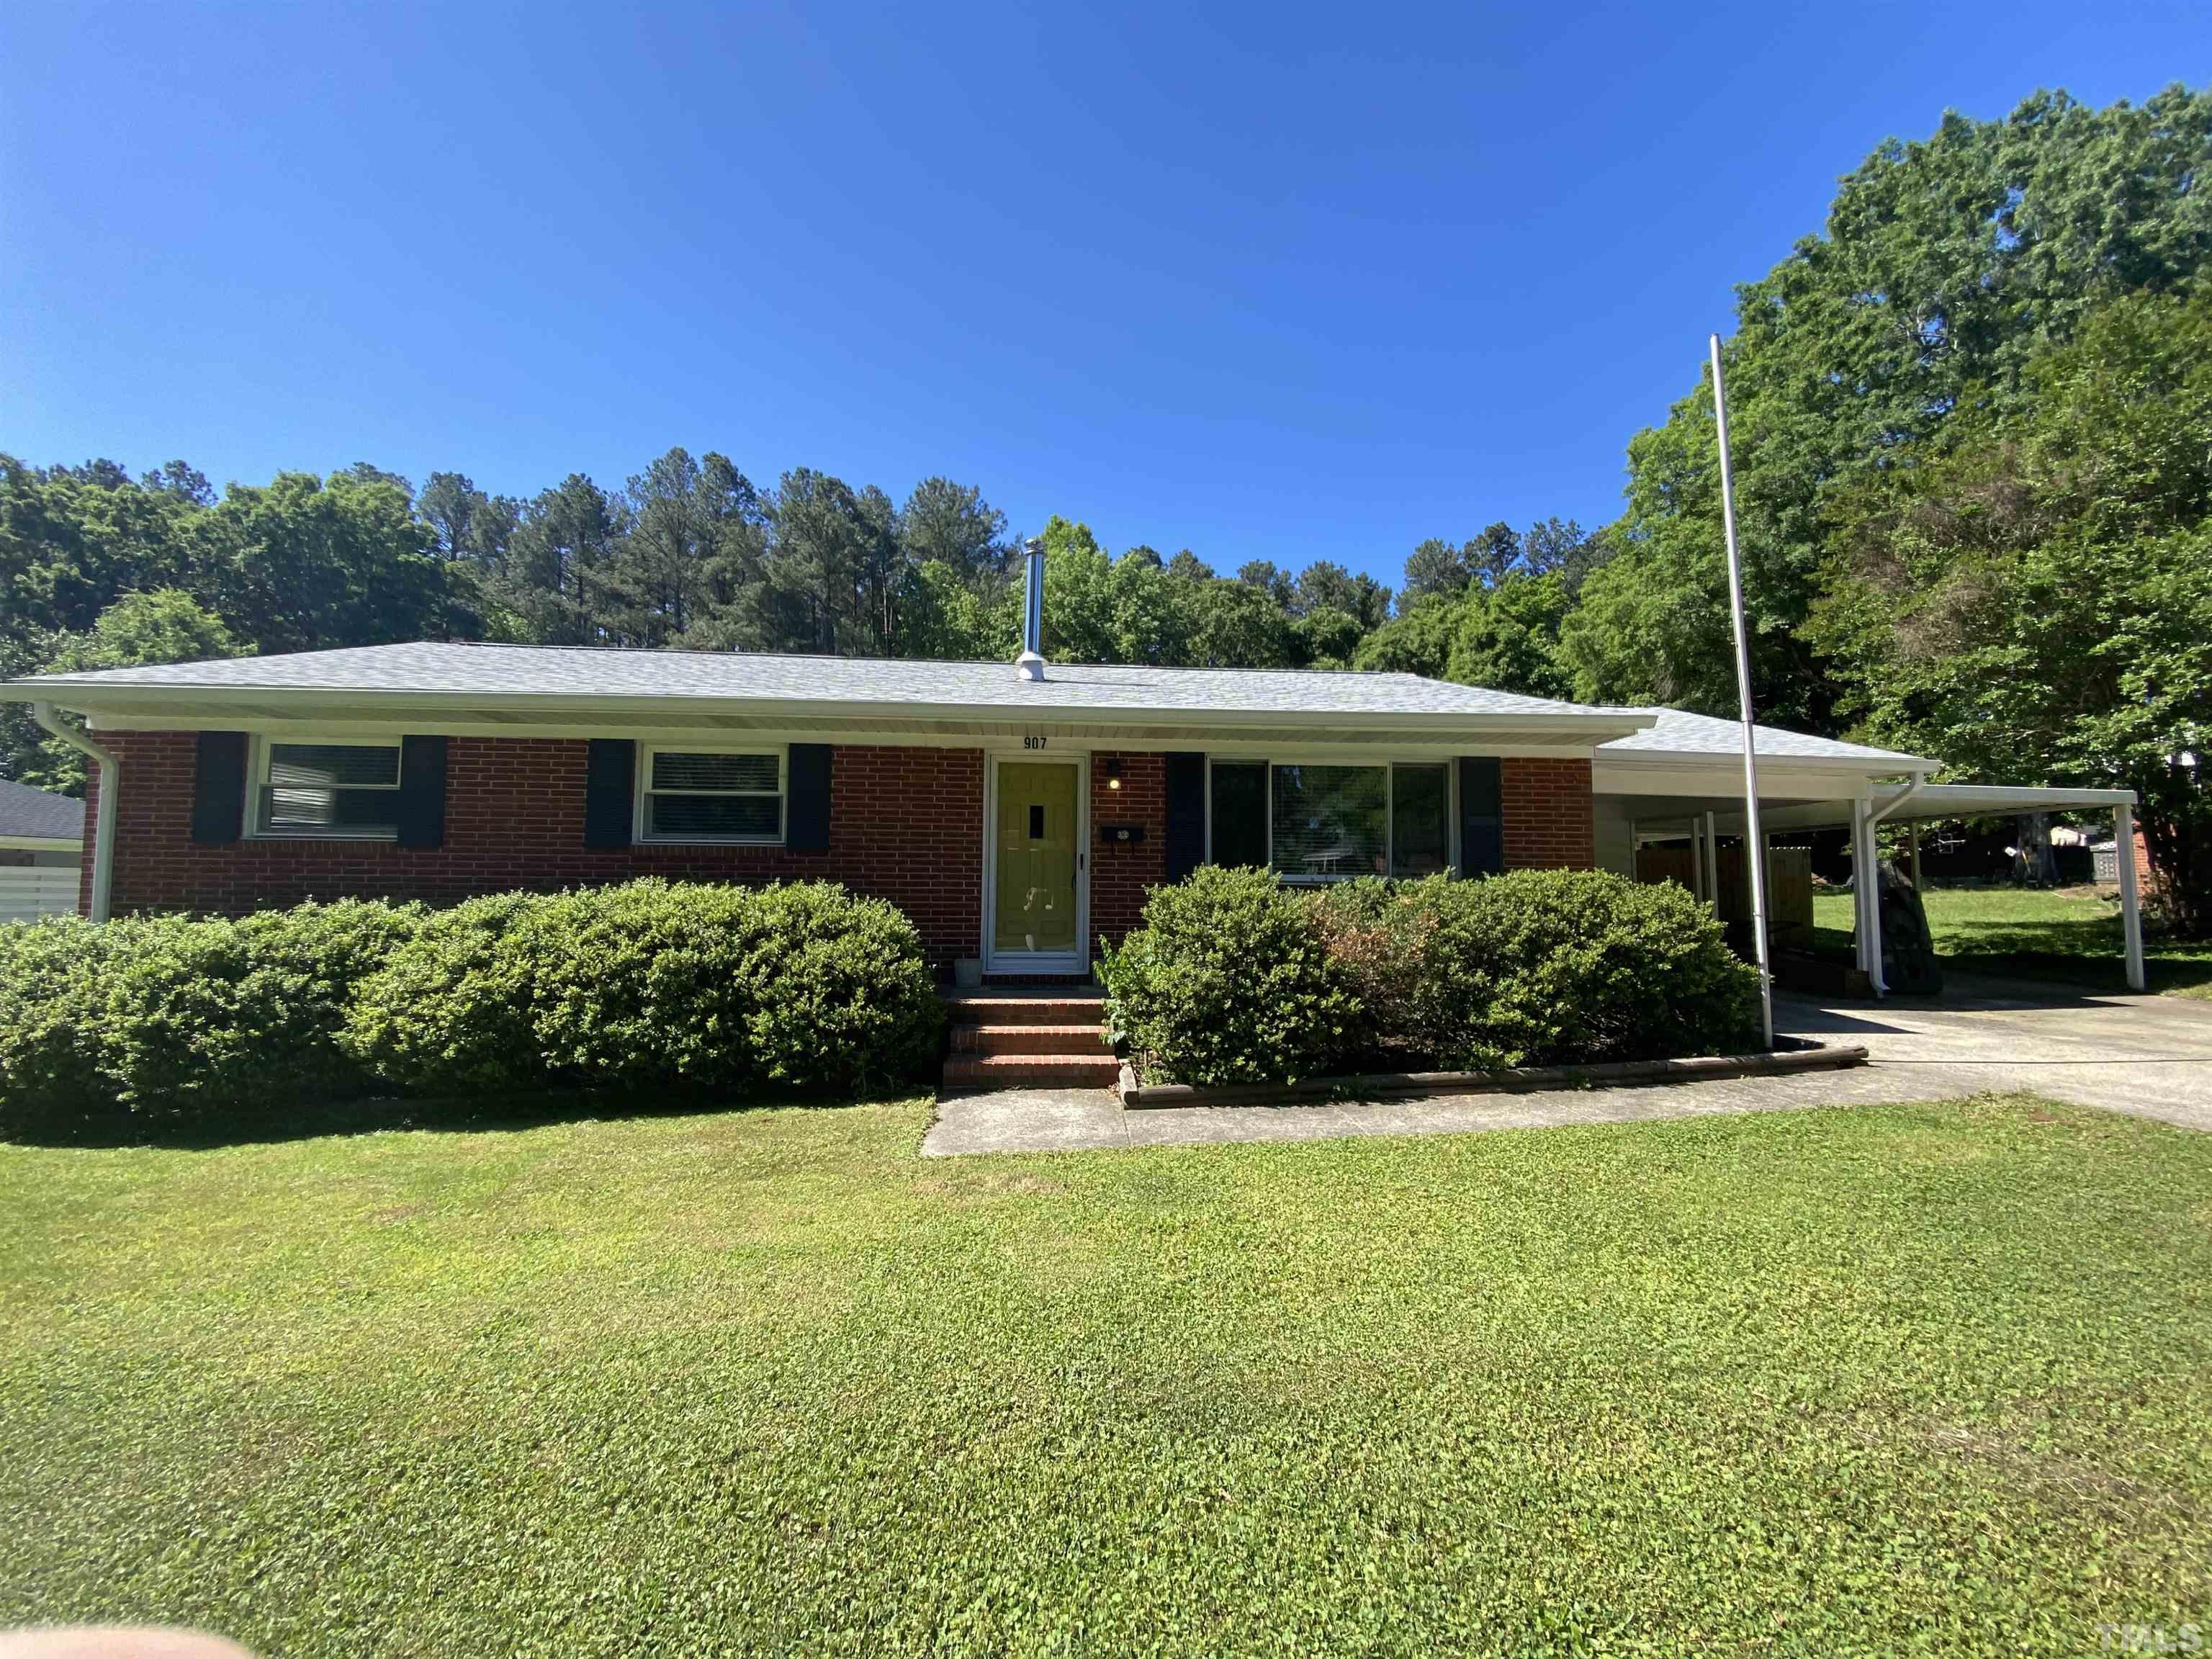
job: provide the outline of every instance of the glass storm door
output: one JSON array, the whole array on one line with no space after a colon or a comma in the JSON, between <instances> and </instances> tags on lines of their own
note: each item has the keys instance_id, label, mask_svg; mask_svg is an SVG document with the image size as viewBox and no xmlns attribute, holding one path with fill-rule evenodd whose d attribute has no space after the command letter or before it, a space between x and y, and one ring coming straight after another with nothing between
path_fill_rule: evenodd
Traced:
<instances>
[{"instance_id":1,"label":"glass storm door","mask_svg":"<svg viewBox=\"0 0 2212 1659\"><path fill-rule=\"evenodd\" d=\"M999 765L994 867L993 957L1015 965L1047 966L1054 962L1079 969L1079 930L1080 833L1079 821L1079 767L1072 764L1006 762Z\"/></svg>"}]
</instances>

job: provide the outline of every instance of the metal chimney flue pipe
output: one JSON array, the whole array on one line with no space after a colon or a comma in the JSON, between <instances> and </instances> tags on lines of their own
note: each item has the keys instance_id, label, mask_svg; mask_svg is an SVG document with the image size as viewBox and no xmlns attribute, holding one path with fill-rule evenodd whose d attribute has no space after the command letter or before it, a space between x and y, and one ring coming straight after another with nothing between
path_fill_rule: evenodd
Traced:
<instances>
[{"instance_id":1,"label":"metal chimney flue pipe","mask_svg":"<svg viewBox=\"0 0 2212 1659\"><path fill-rule=\"evenodd\" d=\"M1024 544L1026 562L1024 647L1016 665L1018 676L1024 681L1039 682L1045 678L1045 662L1042 653L1042 614L1044 571L1044 544L1041 538L1031 538Z\"/></svg>"}]
</instances>

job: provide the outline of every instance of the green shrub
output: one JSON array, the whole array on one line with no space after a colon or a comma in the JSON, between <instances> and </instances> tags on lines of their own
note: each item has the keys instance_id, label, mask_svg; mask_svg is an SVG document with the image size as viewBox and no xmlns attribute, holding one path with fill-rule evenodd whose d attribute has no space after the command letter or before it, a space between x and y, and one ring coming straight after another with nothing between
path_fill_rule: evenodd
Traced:
<instances>
[{"instance_id":1,"label":"green shrub","mask_svg":"<svg viewBox=\"0 0 2212 1659\"><path fill-rule=\"evenodd\" d=\"M1310 891L1290 891L1269 872L1201 869L1180 885L1153 890L1141 927L1103 958L1109 1018L1134 1048L1175 1080L1205 1085L1272 1080L1365 1068L1480 1070L1747 1051L1759 1041L1756 972L1729 951L1712 915L1684 891L1593 871L1525 872L1472 882L1442 876L1395 883L1367 877Z\"/></svg>"},{"instance_id":2,"label":"green shrub","mask_svg":"<svg viewBox=\"0 0 2212 1659\"><path fill-rule=\"evenodd\" d=\"M1417 1001L1428 939L1437 923L1437 902L1431 890L1449 884L1449 877L1435 876L1412 882L1361 877L1309 890L1304 896L1323 948L1344 969L1364 1015L1352 1027L1344 1060L1353 1069L1397 1069L1425 1060L1409 1048L1417 1029Z\"/></svg>"},{"instance_id":3,"label":"green shrub","mask_svg":"<svg viewBox=\"0 0 2212 1659\"><path fill-rule=\"evenodd\" d=\"M1176 1081L1200 1085L1291 1080L1330 1071L1344 1054L1362 1011L1346 968L1328 955L1307 908L1271 871L1202 866L1182 883L1152 890L1140 927L1129 933L1120 950L1104 949L1101 963L1109 1024Z\"/></svg>"},{"instance_id":4,"label":"green shrub","mask_svg":"<svg viewBox=\"0 0 2212 1659\"><path fill-rule=\"evenodd\" d=\"M234 921L151 917L124 923L123 947L107 954L102 1065L121 1103L136 1115L208 1116L350 1097L372 1080L337 1041L358 985L415 929L420 912L378 902L348 900L255 914Z\"/></svg>"},{"instance_id":5,"label":"green shrub","mask_svg":"<svg viewBox=\"0 0 2212 1659\"><path fill-rule=\"evenodd\" d=\"M526 1008L529 1044L548 1078L564 1085L637 1090L685 1084L702 1087L727 1086L748 1080L752 1069L744 1033L753 992L746 963L754 946L754 896L740 889L642 880L610 888L575 890L535 901L526 922L508 936L532 974Z\"/></svg>"},{"instance_id":6,"label":"green shrub","mask_svg":"<svg viewBox=\"0 0 2212 1659\"><path fill-rule=\"evenodd\" d=\"M56 1133L125 1118L100 1067L106 959L120 936L115 925L94 925L74 915L0 925L0 1133L12 1137Z\"/></svg>"},{"instance_id":7,"label":"green shrub","mask_svg":"<svg viewBox=\"0 0 2212 1659\"><path fill-rule=\"evenodd\" d=\"M1680 886L1644 884L1601 871L1528 871L1474 882L1425 882L1405 893L1406 904L1433 910L1435 919L1420 957L1408 1040L1437 1065L1453 1069L1603 1061L1745 1051L1757 1047L1760 1036L1756 972L1726 949L1718 921Z\"/></svg>"},{"instance_id":8,"label":"green shrub","mask_svg":"<svg viewBox=\"0 0 2212 1659\"><path fill-rule=\"evenodd\" d=\"M772 1082L813 1091L864 1091L922 1075L939 1058L945 1014L918 933L903 913L881 900L855 898L834 884L810 883L770 888L750 895L761 922L750 975L755 998L747 1028L748 1043L759 1075Z\"/></svg>"},{"instance_id":9,"label":"green shrub","mask_svg":"<svg viewBox=\"0 0 2212 1659\"><path fill-rule=\"evenodd\" d=\"M354 1051L398 1089L416 1094L515 1093L562 1088L723 1090L761 1083L814 1091L866 1090L918 1075L938 1055L944 1014L918 934L892 906L822 882L754 889L648 880L546 896L504 895L470 902L432 919L362 990L347 1035Z\"/></svg>"},{"instance_id":10,"label":"green shrub","mask_svg":"<svg viewBox=\"0 0 2212 1659\"><path fill-rule=\"evenodd\" d=\"M514 1092L545 1085L530 1023L532 952L507 936L545 902L531 895L507 893L482 896L433 914L358 988L341 1041L356 1060L390 1087L406 1094L447 1095Z\"/></svg>"},{"instance_id":11,"label":"green shrub","mask_svg":"<svg viewBox=\"0 0 2212 1659\"><path fill-rule=\"evenodd\" d=\"M161 1124L210 1127L374 1090L469 1100L561 1089L711 1091L757 1085L838 1093L875 1089L921 1075L940 1054L944 1013L918 933L892 906L822 883L751 889L648 881L551 895L489 895L441 912L354 901L216 921L154 916L94 925L71 917L0 927L0 1134L116 1134Z\"/></svg>"},{"instance_id":12,"label":"green shrub","mask_svg":"<svg viewBox=\"0 0 2212 1659\"><path fill-rule=\"evenodd\" d=\"M256 915L242 919L136 918L99 925L64 917L0 931L0 1125L11 1133L113 1129L132 1121L198 1122L358 1094L371 1080L337 1040L356 987L414 927L419 913L377 902L350 901Z\"/></svg>"}]
</instances>

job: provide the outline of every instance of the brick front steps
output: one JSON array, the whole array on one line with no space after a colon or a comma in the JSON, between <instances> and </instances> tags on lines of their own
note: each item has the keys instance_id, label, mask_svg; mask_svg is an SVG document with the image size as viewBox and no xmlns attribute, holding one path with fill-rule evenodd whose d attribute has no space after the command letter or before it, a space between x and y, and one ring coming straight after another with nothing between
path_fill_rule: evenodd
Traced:
<instances>
[{"instance_id":1,"label":"brick front steps","mask_svg":"<svg viewBox=\"0 0 2212 1659\"><path fill-rule=\"evenodd\" d=\"M1120 1064L1103 1041L1102 998L1094 991L1072 986L1038 988L992 988L945 996L951 1026L951 1050L945 1066L943 1085L946 1091L989 1089L1013 1086L1112 1087L1119 1078Z\"/></svg>"}]
</instances>

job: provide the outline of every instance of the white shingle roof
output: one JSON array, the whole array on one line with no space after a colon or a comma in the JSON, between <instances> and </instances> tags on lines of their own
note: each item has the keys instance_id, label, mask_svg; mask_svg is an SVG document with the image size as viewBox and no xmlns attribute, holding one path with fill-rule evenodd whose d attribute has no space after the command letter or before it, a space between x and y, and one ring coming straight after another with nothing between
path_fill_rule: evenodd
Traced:
<instances>
[{"instance_id":1,"label":"white shingle roof","mask_svg":"<svg viewBox=\"0 0 2212 1659\"><path fill-rule=\"evenodd\" d=\"M1735 721L1663 708L1640 710L1656 718L1651 727L1600 744L1601 755L1706 756L1741 757L1741 726ZM1757 753L1763 757L1885 763L1896 770L1933 769L1936 763L1892 750L1808 735L1761 725L1756 727Z\"/></svg>"},{"instance_id":2,"label":"white shingle roof","mask_svg":"<svg viewBox=\"0 0 2212 1659\"><path fill-rule=\"evenodd\" d=\"M1583 716L1622 725L1625 713L1393 673L1206 669L1051 664L1042 684L1021 682L1011 664L836 657L419 642L42 677L10 683L21 694L142 690L392 692L491 697L690 698L780 703L915 704L1015 713L1364 715Z\"/></svg>"},{"instance_id":3,"label":"white shingle roof","mask_svg":"<svg viewBox=\"0 0 2212 1659\"><path fill-rule=\"evenodd\" d=\"M1695 759L1741 754L1735 722L1671 709L1595 707L1447 683L1410 674L1051 664L1042 684L1021 681L1010 664L819 656L418 642L39 677L0 684L0 696L49 696L70 706L98 705L103 693L137 704L202 693L233 699L247 694L454 698L523 706L566 698L602 706L636 699L819 708L816 719L835 718L841 705L998 719L1157 720L1178 727L1207 720L1302 720L1316 728L1396 720L1528 721L1600 737L1599 758ZM1763 757L1861 763L1870 771L1904 771L1935 764L1888 750L1760 726L1757 744Z\"/></svg>"}]
</instances>

